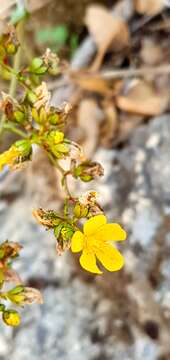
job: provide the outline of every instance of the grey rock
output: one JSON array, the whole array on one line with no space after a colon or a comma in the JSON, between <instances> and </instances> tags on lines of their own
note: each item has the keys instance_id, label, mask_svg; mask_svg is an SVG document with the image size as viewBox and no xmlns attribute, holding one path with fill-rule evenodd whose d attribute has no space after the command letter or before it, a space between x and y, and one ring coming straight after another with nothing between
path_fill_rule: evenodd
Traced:
<instances>
[{"instance_id":1,"label":"grey rock","mask_svg":"<svg viewBox=\"0 0 170 360\"><path fill-rule=\"evenodd\" d=\"M167 305L169 297L169 253L170 243L167 223L170 219L170 152L170 116L166 115L155 119L148 124L142 126L135 130L130 142L126 147L120 150L105 150L100 147L95 156L95 160L101 160L106 170L106 176L96 184L96 190L101 193L102 203L107 210L109 219L122 223L128 232L128 240L120 246L125 255L126 263L124 270L117 274L105 274L101 277L94 277L89 274L82 273L69 254L57 258L55 251L55 241L52 234L37 225L31 215L31 207L32 201L24 189L10 204L3 195L3 201L7 201L5 206L1 200L0 217L0 238L2 242L7 238L14 241L19 241L24 247L21 253L21 258L16 261L15 267L27 283L37 282L43 292L44 304L40 306L36 305L22 310L22 325L16 330L4 327L1 323L0 348L0 359L5 360L35 360L42 359L57 360L155 360L170 353L169 336L170 328L167 319L170 313ZM83 187L84 192L89 187Z\"/></svg>"}]
</instances>

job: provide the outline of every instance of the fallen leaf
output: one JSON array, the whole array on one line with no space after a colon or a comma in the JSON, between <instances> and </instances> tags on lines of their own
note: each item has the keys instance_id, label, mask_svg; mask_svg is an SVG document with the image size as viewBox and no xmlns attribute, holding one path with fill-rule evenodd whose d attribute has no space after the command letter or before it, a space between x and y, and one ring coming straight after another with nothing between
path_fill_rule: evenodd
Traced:
<instances>
[{"instance_id":1,"label":"fallen leaf","mask_svg":"<svg viewBox=\"0 0 170 360\"><path fill-rule=\"evenodd\" d=\"M101 144L106 147L109 147L113 145L113 139L115 138L118 128L118 120L117 111L115 106L113 102L113 100L109 100L105 99L103 105L103 107L106 118L105 118L101 128Z\"/></svg>"},{"instance_id":2,"label":"fallen leaf","mask_svg":"<svg viewBox=\"0 0 170 360\"><path fill-rule=\"evenodd\" d=\"M78 72L76 73L72 73L70 76L71 80L80 86L83 90L95 92L101 94L108 95L110 94L110 90L108 84L108 82L100 77L100 76L95 75L93 76L90 74L88 73Z\"/></svg>"},{"instance_id":3,"label":"fallen leaf","mask_svg":"<svg viewBox=\"0 0 170 360\"><path fill-rule=\"evenodd\" d=\"M99 137L99 128L100 122L103 118L103 114L102 112L95 101L91 99L83 99L80 104L79 106L78 113L78 122L80 129L82 129L83 137L82 141L85 155L88 158L92 156L96 148Z\"/></svg>"},{"instance_id":4,"label":"fallen leaf","mask_svg":"<svg viewBox=\"0 0 170 360\"><path fill-rule=\"evenodd\" d=\"M165 109L167 105L168 100L168 96L164 94L158 94L153 88L150 84L142 80L133 80L128 88L125 94L117 96L116 99L116 105L117 105L119 109L129 112L148 116L153 116L161 114Z\"/></svg>"},{"instance_id":5,"label":"fallen leaf","mask_svg":"<svg viewBox=\"0 0 170 360\"><path fill-rule=\"evenodd\" d=\"M129 34L128 27L126 23L122 18L118 17L113 17L107 9L99 5L92 5L88 7L86 14L85 22L91 35L93 37L98 49L98 53L93 65L93 70L97 70L99 68L105 54L108 48L112 45L114 45L114 50L120 50L129 44Z\"/></svg>"},{"instance_id":6,"label":"fallen leaf","mask_svg":"<svg viewBox=\"0 0 170 360\"><path fill-rule=\"evenodd\" d=\"M150 16L153 16L158 14L164 9L165 5L165 0L135 0L135 8L138 13L143 14Z\"/></svg>"},{"instance_id":7,"label":"fallen leaf","mask_svg":"<svg viewBox=\"0 0 170 360\"><path fill-rule=\"evenodd\" d=\"M154 39L144 38L142 41L142 47L140 52L140 56L145 65L156 65L160 64L163 59L163 50L160 45L160 43L155 43L157 42L152 40Z\"/></svg>"}]
</instances>

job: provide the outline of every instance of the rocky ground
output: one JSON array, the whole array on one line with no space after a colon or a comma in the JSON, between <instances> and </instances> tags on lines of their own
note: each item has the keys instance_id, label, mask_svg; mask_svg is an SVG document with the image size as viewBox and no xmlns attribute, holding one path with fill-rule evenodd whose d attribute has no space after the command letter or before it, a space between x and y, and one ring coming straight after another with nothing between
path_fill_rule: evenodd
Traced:
<instances>
[{"instance_id":1,"label":"rocky ground","mask_svg":"<svg viewBox=\"0 0 170 360\"><path fill-rule=\"evenodd\" d=\"M121 149L115 150L98 149L95 156L105 167L105 176L95 188L102 194L102 200L109 217L121 222L126 228L128 233L128 241L120 247L126 258L126 266L123 270L115 274L105 274L101 277L91 275L80 270L78 262L68 254L57 258L55 251L55 242L52 235L36 224L31 214L32 205L34 201L34 191L29 191L28 178L22 173L18 173L1 178L0 223L1 231L0 236L1 242L8 238L13 241L17 241L25 245L20 258L16 263L16 268L28 284L40 288L44 296L44 304L22 309L22 325L16 329L8 328L1 323L0 344L0 360L35 360L42 359L57 360L166 360L170 359L170 346L169 342L170 326L170 264L169 260L170 250L170 144L170 115L164 115L135 130L128 144ZM32 176L33 187L36 183L36 170Z\"/></svg>"}]
</instances>

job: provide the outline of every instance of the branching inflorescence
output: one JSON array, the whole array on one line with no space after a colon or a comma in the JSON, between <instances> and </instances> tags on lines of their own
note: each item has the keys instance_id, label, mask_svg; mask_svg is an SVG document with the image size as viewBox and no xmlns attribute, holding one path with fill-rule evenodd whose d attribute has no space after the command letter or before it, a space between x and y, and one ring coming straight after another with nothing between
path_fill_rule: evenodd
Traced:
<instances>
[{"instance_id":1,"label":"branching inflorescence","mask_svg":"<svg viewBox=\"0 0 170 360\"><path fill-rule=\"evenodd\" d=\"M58 75L63 71L63 65L55 54L48 49L42 57L34 58L29 66L24 67L17 71L10 64L12 56L16 56L20 45L17 37L16 28L9 25L0 38L0 60L1 72L7 72L9 77L15 77L19 88L23 89L16 98L3 92L0 104L0 109L2 113L2 120L0 126L0 132L10 131L18 135L19 139L6 151L0 154L0 171L6 166L13 170L20 168L27 162L32 160L33 154L33 145L40 147L46 154L52 164L61 174L61 183L66 195L61 213L51 210L37 209L33 211L33 215L40 224L53 231L56 241L57 254L61 254L69 248L73 253L81 251L80 264L84 269L92 273L99 274L103 273L96 263L97 259L108 271L117 271L124 265L124 258L116 248L112 245L110 241L126 240L126 234L119 224L108 224L102 208L98 203L95 190L78 197L72 194L69 188L68 175L85 183L103 175L103 168L99 163L86 159L80 146L66 137L63 130L66 124L71 108L70 104L64 104L60 109L50 105L50 96L46 83L42 81L42 77L47 74ZM16 305L22 305L34 302L42 303L41 293L37 290L23 286L19 277L11 267L11 260L19 255L21 245L7 241L0 245L0 281L1 289L0 296L1 300L9 300ZM1 302L0 309L4 323L16 327L20 321L18 311L8 308ZM9 291L1 291L7 281L14 281L17 285ZM69 167L66 171L62 165L61 159L69 159ZM83 233L80 228L82 220L84 220Z\"/></svg>"}]
</instances>

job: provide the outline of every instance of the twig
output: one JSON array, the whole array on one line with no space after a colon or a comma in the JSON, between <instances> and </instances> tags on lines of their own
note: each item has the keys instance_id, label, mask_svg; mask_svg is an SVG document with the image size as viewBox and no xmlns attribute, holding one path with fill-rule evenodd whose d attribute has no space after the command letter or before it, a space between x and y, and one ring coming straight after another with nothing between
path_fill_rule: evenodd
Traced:
<instances>
[{"instance_id":1,"label":"twig","mask_svg":"<svg viewBox=\"0 0 170 360\"><path fill-rule=\"evenodd\" d=\"M152 67L144 67L139 69L135 69L131 68L131 69L120 70L116 70L104 71L99 74L98 75L105 79L109 79L124 78L141 76L150 75L161 75L170 74L170 65L160 65L162 66Z\"/></svg>"}]
</instances>

